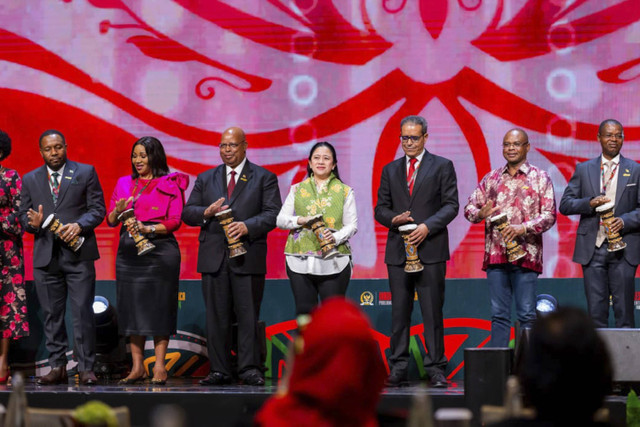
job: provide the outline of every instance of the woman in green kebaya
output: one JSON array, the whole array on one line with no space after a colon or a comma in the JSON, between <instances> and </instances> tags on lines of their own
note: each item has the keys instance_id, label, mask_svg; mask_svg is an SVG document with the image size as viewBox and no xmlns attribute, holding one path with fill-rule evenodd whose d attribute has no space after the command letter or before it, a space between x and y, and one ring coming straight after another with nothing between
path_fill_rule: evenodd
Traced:
<instances>
[{"instance_id":1,"label":"woman in green kebaya","mask_svg":"<svg viewBox=\"0 0 640 427\"><path fill-rule=\"evenodd\" d=\"M286 262L286 269L294 296L297 316L308 314L318 303L318 296L323 300L331 296L345 294L351 275L352 265L350 248L347 240L357 232L357 213L353 189L343 183L340 179L335 148L329 142L318 142L312 147L307 167L308 177L292 187L277 218L277 227L290 230L285 248ZM337 255L328 259L323 259L320 242L313 232L306 224L316 215L322 215L326 228L324 237L336 245Z\"/></svg>"}]
</instances>

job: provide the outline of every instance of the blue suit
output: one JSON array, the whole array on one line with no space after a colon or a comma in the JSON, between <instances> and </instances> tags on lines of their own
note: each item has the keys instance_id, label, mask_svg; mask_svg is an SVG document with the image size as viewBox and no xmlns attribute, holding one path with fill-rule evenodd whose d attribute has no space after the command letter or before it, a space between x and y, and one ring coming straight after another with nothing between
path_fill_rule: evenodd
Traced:
<instances>
[{"instance_id":1,"label":"blue suit","mask_svg":"<svg viewBox=\"0 0 640 427\"><path fill-rule=\"evenodd\" d=\"M599 216L589 203L595 197L601 194L601 156L577 165L576 170L565 190L560 203L560 212L565 215L580 214L573 260L582 265L583 270L585 290L589 312L597 327L608 327L609 297L612 296L616 327L635 327L634 318L634 282L635 272L640 261L640 200L639 196L640 176L640 165L632 160L625 158L621 154L618 170L614 216L623 219L624 227L620 233L627 247L619 252L606 252L607 242L603 243L600 248L596 248L596 240L600 221Z\"/></svg>"}]
</instances>

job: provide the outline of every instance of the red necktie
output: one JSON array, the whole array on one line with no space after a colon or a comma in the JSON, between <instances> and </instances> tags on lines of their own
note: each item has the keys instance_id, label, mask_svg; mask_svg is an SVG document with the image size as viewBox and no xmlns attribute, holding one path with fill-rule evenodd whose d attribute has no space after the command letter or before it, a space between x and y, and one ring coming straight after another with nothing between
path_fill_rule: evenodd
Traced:
<instances>
[{"instance_id":1,"label":"red necktie","mask_svg":"<svg viewBox=\"0 0 640 427\"><path fill-rule=\"evenodd\" d=\"M415 170L415 166L417 162L417 158L410 158L410 163L407 174L407 183L410 195L412 194L412 192L415 180L414 178Z\"/></svg>"},{"instance_id":2,"label":"red necktie","mask_svg":"<svg viewBox=\"0 0 640 427\"><path fill-rule=\"evenodd\" d=\"M234 190L236 184L235 177L236 172L235 171L231 171L231 176L230 180L228 184L227 192L228 196L228 199L229 201Z\"/></svg>"}]
</instances>

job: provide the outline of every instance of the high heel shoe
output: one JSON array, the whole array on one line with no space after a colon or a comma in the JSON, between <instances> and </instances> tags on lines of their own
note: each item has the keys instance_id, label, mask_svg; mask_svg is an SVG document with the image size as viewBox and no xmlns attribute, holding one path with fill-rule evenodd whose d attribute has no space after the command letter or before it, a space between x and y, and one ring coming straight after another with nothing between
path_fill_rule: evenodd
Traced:
<instances>
[{"instance_id":1,"label":"high heel shoe","mask_svg":"<svg viewBox=\"0 0 640 427\"><path fill-rule=\"evenodd\" d=\"M0 384L7 384L8 380L10 376L10 371L8 368L6 374L4 377L0 377Z\"/></svg>"},{"instance_id":2,"label":"high heel shoe","mask_svg":"<svg viewBox=\"0 0 640 427\"><path fill-rule=\"evenodd\" d=\"M167 378L163 379L156 377L156 373L154 372L153 378L151 380L151 384L155 386L158 386L165 385L167 381L168 376L168 372L166 371L159 371L165 374Z\"/></svg>"},{"instance_id":3,"label":"high heel shoe","mask_svg":"<svg viewBox=\"0 0 640 427\"><path fill-rule=\"evenodd\" d=\"M145 378L143 374L142 376L135 378L126 378L119 380L118 385L131 385L135 384L139 382L143 382Z\"/></svg>"},{"instance_id":4,"label":"high heel shoe","mask_svg":"<svg viewBox=\"0 0 640 427\"><path fill-rule=\"evenodd\" d=\"M157 386L165 385L167 380L165 379L156 378L152 378L151 381L152 385Z\"/></svg>"}]
</instances>

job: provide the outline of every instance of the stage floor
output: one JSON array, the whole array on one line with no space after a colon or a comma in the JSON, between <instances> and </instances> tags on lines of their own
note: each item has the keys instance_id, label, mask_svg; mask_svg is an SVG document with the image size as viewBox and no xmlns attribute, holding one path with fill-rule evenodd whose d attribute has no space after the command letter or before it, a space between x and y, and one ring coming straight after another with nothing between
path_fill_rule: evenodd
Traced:
<instances>
[{"instance_id":1,"label":"stage floor","mask_svg":"<svg viewBox=\"0 0 640 427\"><path fill-rule=\"evenodd\" d=\"M148 382L126 386L119 386L116 381L100 381L98 385L90 387L78 385L77 378L70 379L68 385L42 386L37 385L35 377L25 379L25 390L29 407L74 408L90 400L100 400L112 406L125 406L130 407L132 426L146 426L150 425L153 410L160 405L178 405L184 412L188 426L226 426L251 425L252 417L261 406L277 389L277 383L268 379L265 386L260 387L240 385L214 386L199 386L197 378L170 378L165 386L155 386ZM410 407L412 397L423 390L418 381L405 387L385 389L378 410L385 425L402 425ZM450 387L445 389L428 389L428 394L432 396L434 407L445 407L464 406L464 391L460 384L452 383ZM0 385L0 402L6 406L12 389L10 385Z\"/></svg>"},{"instance_id":2,"label":"stage floor","mask_svg":"<svg viewBox=\"0 0 640 427\"><path fill-rule=\"evenodd\" d=\"M98 385L90 387L78 385L77 379L72 378L67 385L47 386L37 386L35 377L25 379L25 389L29 406L47 408L74 408L90 400L99 400L113 406L126 406L130 409L132 426L147 426L151 424L153 410L162 405L176 405L184 411L187 426L251 426L252 417L268 397L276 392L277 384L267 378L265 387L239 385L217 386L199 386L197 378L170 378L165 386L157 386L147 383L126 386L118 386L116 381L100 381ZM384 426L404 426L415 395L426 391L431 397L434 410L444 407L465 407L464 388L462 383L451 383L448 388L438 389L425 389L418 380L404 387L385 388L378 409L380 423ZM614 396L607 399L606 406L610 408L613 422L623 416L626 397ZM6 406L12 389L10 385L0 385L0 402ZM614 425L625 425L615 422Z\"/></svg>"}]
</instances>

